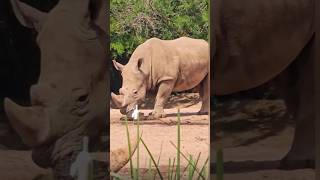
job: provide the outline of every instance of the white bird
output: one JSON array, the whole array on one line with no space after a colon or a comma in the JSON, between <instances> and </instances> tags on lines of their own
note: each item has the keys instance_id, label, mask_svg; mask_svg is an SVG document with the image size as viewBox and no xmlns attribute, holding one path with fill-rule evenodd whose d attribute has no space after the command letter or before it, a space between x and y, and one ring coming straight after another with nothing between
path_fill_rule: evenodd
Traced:
<instances>
[{"instance_id":1,"label":"white bird","mask_svg":"<svg viewBox=\"0 0 320 180\"><path fill-rule=\"evenodd\" d=\"M93 172L93 162L91 157L89 153L88 152L88 137L84 137L83 140L83 149L78 155L76 158L75 162L71 165L70 171L70 175L75 178L76 176L77 180L92 180Z\"/></svg>"},{"instance_id":2,"label":"white bird","mask_svg":"<svg viewBox=\"0 0 320 180\"><path fill-rule=\"evenodd\" d=\"M133 113L132 114L132 118L135 120L137 120L139 115L138 105L136 105L136 106Z\"/></svg>"}]
</instances>

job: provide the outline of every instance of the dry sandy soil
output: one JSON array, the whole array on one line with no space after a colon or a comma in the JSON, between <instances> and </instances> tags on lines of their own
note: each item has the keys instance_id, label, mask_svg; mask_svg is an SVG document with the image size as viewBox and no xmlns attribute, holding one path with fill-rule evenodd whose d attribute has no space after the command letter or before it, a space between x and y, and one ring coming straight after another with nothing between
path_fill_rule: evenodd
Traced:
<instances>
[{"instance_id":1,"label":"dry sandy soil","mask_svg":"<svg viewBox=\"0 0 320 180\"><path fill-rule=\"evenodd\" d=\"M216 114L214 118L216 122L216 127L217 136L215 145L219 144L224 147L225 180L311 180L315 179L315 174L313 169L285 170L281 170L277 169L280 159L286 154L289 149L293 139L294 127L294 123L290 117L286 114L286 109L282 100L245 100L237 101L233 100L223 104L218 104ZM211 161L215 161L215 157L212 157ZM212 154L216 153L213 149Z\"/></svg>"},{"instance_id":2,"label":"dry sandy soil","mask_svg":"<svg viewBox=\"0 0 320 180\"><path fill-rule=\"evenodd\" d=\"M159 166L161 167L160 170L165 174L168 170L168 164L169 158L172 159L176 157L177 149L169 142L171 141L176 144L177 140L177 118L176 116L178 107L181 109L181 149L184 154L188 156L191 155L195 158L201 153L199 165L203 165L208 157L209 155L209 120L208 115L197 115L196 111L199 111L201 104L198 99L198 94L189 94L172 96L169 101L168 105L165 110L167 117L156 120L146 120L140 122L140 129L143 133L142 137L152 154L156 159L160 156ZM125 127L124 122L120 120L122 116L119 111L119 109L111 109L110 142L110 146L111 150L119 148L127 145ZM140 163L141 173L146 175L146 170L148 167L150 157L144 147L140 145ZM153 110L151 109L153 102L152 101L143 107L148 107L140 111L146 115ZM132 135L136 134L136 126L134 122L129 123L130 134ZM129 167L129 162L119 173L123 175L128 175ZM182 168L187 167L187 161L181 157L181 164ZM133 160L136 162L136 152Z\"/></svg>"}]
</instances>

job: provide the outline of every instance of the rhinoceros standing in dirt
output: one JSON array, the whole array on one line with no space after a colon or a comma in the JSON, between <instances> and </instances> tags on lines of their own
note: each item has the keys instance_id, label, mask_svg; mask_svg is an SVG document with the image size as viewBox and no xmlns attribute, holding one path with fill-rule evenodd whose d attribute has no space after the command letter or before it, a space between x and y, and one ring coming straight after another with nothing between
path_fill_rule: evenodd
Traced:
<instances>
[{"instance_id":1,"label":"rhinoceros standing in dirt","mask_svg":"<svg viewBox=\"0 0 320 180\"><path fill-rule=\"evenodd\" d=\"M250 89L263 84L273 79L284 96L288 110L293 115L296 122L296 127L294 139L291 149L282 161L282 165L287 168L294 167L299 164L300 167L314 166L315 150L315 132L314 123L315 113L314 100L315 96L314 87L314 71L311 53L310 43L315 31L314 26L314 0L253 0L212 0L212 14L211 55L213 62L211 89L213 95L224 95Z\"/></svg>"},{"instance_id":2,"label":"rhinoceros standing in dirt","mask_svg":"<svg viewBox=\"0 0 320 180\"><path fill-rule=\"evenodd\" d=\"M11 0L13 10L20 23L27 27L34 28L38 31L37 42L41 52L41 72L37 83L30 88L31 102L31 107L25 107L18 105L9 99L5 99L5 110L11 124L25 143L33 148L33 159L40 167L53 167L56 179L69 179L69 169L71 164L80 150L83 136L89 136L91 142L97 141L101 132L105 129L108 117L108 104L106 98L108 90L108 68L106 46L106 1L94 0L83 0L79 1L71 0L60 0L56 6L48 13L42 12L22 2ZM111 170L116 172L128 159L128 154L121 150L116 156L111 152L110 160L112 164Z\"/></svg>"},{"instance_id":3,"label":"rhinoceros standing in dirt","mask_svg":"<svg viewBox=\"0 0 320 180\"><path fill-rule=\"evenodd\" d=\"M115 61L113 61L115 68L120 71L123 79L122 87L120 90L120 96L118 95L112 94L112 100L122 109L124 114L130 114L135 106L140 101L144 99L147 91L157 88L156 103L155 101L154 110L149 117L151 119L165 117L164 106L166 101L172 92L176 92L188 90L198 86L200 89L200 95L202 99L202 105L199 113L207 113L209 104L209 79L208 75L209 71L209 48L208 44L205 40L188 38L189 37L183 37L173 40L163 40L156 38L152 38L137 47L130 58L129 62L125 66Z\"/></svg>"}]
</instances>

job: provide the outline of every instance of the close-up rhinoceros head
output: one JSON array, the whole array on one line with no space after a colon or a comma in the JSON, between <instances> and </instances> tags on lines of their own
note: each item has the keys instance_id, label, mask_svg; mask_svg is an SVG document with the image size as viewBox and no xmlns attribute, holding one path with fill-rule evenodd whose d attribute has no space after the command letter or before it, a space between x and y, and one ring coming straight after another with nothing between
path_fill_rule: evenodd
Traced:
<instances>
[{"instance_id":1,"label":"close-up rhinoceros head","mask_svg":"<svg viewBox=\"0 0 320 180\"><path fill-rule=\"evenodd\" d=\"M11 0L11 4L16 17L22 25L30 28L34 28L37 32L37 41L41 54L41 60L40 75L37 83L31 86L30 90L31 106L25 107L17 104L8 98L5 98L5 110L12 126L22 139L25 144L37 149L52 149L48 155L50 159L42 160L38 160L45 157L37 156L33 156L35 162L42 167L46 167L51 165L60 158L81 148L81 140L83 136L95 137L105 127L107 116L107 104L106 99L108 90L107 83L107 62L105 26L106 22L100 21L101 16L105 15L100 7L102 1L88 0L60 0L56 6L48 13L42 12L28 5L17 0ZM91 8L95 7L95 12L90 12Z\"/></svg>"},{"instance_id":2,"label":"close-up rhinoceros head","mask_svg":"<svg viewBox=\"0 0 320 180\"><path fill-rule=\"evenodd\" d=\"M144 62L143 58L136 58L133 56L125 66L113 60L114 67L121 72L122 80L122 86L119 91L120 95L117 95L113 93L111 95L112 100L115 105L119 108L121 113L130 116L134 109L137 104L145 99L147 88L148 73L146 73L145 67L143 67Z\"/></svg>"}]
</instances>

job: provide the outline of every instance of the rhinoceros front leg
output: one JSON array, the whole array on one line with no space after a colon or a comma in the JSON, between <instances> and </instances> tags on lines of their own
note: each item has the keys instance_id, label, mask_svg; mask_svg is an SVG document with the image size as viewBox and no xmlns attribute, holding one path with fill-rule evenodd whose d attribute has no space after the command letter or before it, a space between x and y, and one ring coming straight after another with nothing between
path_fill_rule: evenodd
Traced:
<instances>
[{"instance_id":1,"label":"rhinoceros front leg","mask_svg":"<svg viewBox=\"0 0 320 180\"><path fill-rule=\"evenodd\" d=\"M160 118L165 117L164 108L165 103L171 94L172 91L174 86L174 81L170 80L166 81L164 81L160 83L156 97L156 99L153 112L150 115L149 113L148 119L156 119Z\"/></svg>"}]
</instances>

